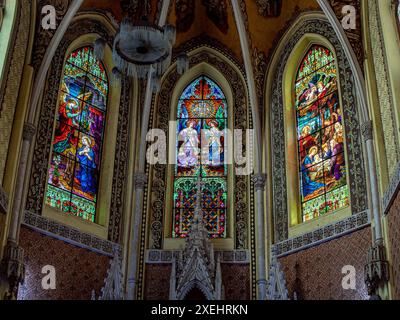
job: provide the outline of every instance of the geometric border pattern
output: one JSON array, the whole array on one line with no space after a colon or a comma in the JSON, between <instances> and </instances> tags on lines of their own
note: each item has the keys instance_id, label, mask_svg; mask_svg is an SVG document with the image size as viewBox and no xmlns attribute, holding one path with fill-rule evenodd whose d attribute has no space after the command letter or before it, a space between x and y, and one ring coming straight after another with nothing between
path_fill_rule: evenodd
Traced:
<instances>
[{"instance_id":1,"label":"geometric border pattern","mask_svg":"<svg viewBox=\"0 0 400 320\"><path fill-rule=\"evenodd\" d=\"M283 257L308 248L319 245L322 243L341 237L345 235L366 227L366 226L370 225L370 217L369 210L365 211L329 225L315 230L297 237L286 240L278 243L273 246L276 250L278 257Z\"/></svg>"},{"instance_id":2,"label":"geometric border pattern","mask_svg":"<svg viewBox=\"0 0 400 320\"><path fill-rule=\"evenodd\" d=\"M120 246L112 242L105 240L71 227L67 226L48 218L32 213L25 211L24 218L22 224L27 227L49 236L89 250L94 251L107 256L112 256L114 247L120 251Z\"/></svg>"},{"instance_id":3,"label":"geometric border pattern","mask_svg":"<svg viewBox=\"0 0 400 320\"><path fill-rule=\"evenodd\" d=\"M155 250L151 249L146 251L146 264L161 264L172 263L174 258L177 259L182 255L182 251L176 250L173 251L169 250ZM232 251L216 251L216 254L219 255L221 263L238 264L250 264L250 252L247 250L234 250Z\"/></svg>"}]
</instances>

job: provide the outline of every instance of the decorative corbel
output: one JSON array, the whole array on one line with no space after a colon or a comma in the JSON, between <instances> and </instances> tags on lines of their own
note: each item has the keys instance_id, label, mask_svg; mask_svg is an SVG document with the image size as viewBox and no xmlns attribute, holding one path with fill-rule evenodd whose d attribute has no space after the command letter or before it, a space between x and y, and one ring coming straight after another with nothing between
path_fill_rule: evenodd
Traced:
<instances>
[{"instance_id":1,"label":"decorative corbel","mask_svg":"<svg viewBox=\"0 0 400 320\"><path fill-rule=\"evenodd\" d=\"M16 300L17 298L19 284L23 283L25 276L24 254L24 250L14 242L9 241L5 249L5 253L1 265L1 270L2 276L8 280L9 288L6 292L4 296L4 300Z\"/></svg>"},{"instance_id":2,"label":"decorative corbel","mask_svg":"<svg viewBox=\"0 0 400 320\"><path fill-rule=\"evenodd\" d=\"M369 249L367 259L367 263L365 266L365 274L364 272L366 287L367 285L368 294L373 298L378 297L378 291L379 287L389 281L389 267L388 262L386 259L385 248L382 244L378 243Z\"/></svg>"}]
</instances>

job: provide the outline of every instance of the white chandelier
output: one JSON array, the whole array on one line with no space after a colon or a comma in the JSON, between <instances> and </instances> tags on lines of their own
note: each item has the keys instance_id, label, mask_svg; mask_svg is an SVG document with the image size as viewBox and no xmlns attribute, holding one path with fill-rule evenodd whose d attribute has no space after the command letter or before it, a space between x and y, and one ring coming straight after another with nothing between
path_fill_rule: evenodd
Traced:
<instances>
[{"instance_id":1,"label":"white chandelier","mask_svg":"<svg viewBox=\"0 0 400 320\"><path fill-rule=\"evenodd\" d=\"M154 91L158 91L161 78L171 64L172 58L172 49L176 40L176 28L168 24L162 27L149 22L147 18L148 13L145 9L145 15L140 22L135 23L128 17L124 18L115 37L113 45L113 61L115 65L113 72L113 77L115 82L119 82L122 76L128 76L140 79L147 79L151 73ZM189 69L189 60L187 54L180 54L177 58L177 71L180 75L184 73ZM95 55L98 59L103 60L106 43L104 39L100 38L95 41L94 48ZM144 9L148 8L147 1L145 0Z\"/></svg>"},{"instance_id":2,"label":"white chandelier","mask_svg":"<svg viewBox=\"0 0 400 320\"><path fill-rule=\"evenodd\" d=\"M164 73L171 64L172 48L175 43L176 35L176 28L170 25L166 25L162 28L152 24L145 20L134 25L129 19L124 19L116 36L114 41L113 52L113 60L120 72L126 75L142 79L146 78L153 67L155 75L159 77Z\"/></svg>"}]
</instances>

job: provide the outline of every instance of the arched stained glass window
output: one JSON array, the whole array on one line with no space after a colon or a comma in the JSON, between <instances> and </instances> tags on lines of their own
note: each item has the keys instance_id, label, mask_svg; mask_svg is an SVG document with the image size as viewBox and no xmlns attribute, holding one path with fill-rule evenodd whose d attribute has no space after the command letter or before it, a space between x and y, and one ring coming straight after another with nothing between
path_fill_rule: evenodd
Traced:
<instances>
[{"instance_id":1,"label":"arched stained glass window","mask_svg":"<svg viewBox=\"0 0 400 320\"><path fill-rule=\"evenodd\" d=\"M227 104L224 94L217 84L210 79L203 76L192 82L184 91L179 101L177 117L177 164L175 168L174 191L174 219L173 238L184 238L188 233L196 204L197 185L201 185L202 199L201 204L204 223L211 238L224 238L226 233L227 187L227 166L224 162L224 156L225 147L224 138L227 127Z\"/></svg>"},{"instance_id":2,"label":"arched stained glass window","mask_svg":"<svg viewBox=\"0 0 400 320\"><path fill-rule=\"evenodd\" d=\"M65 213L80 217L86 220L94 222L95 218L102 147L105 126L108 89L108 79L103 64L95 58L92 47L84 47L75 51L68 56L65 64L60 87L55 131L52 146L52 156L49 170L46 197L46 204L60 210Z\"/></svg>"},{"instance_id":3,"label":"arched stained glass window","mask_svg":"<svg viewBox=\"0 0 400 320\"><path fill-rule=\"evenodd\" d=\"M337 74L335 58L332 52L321 46L313 45L301 63L297 76L295 88L296 104L299 170L301 199L301 206L303 221L308 221L342 208L349 206L349 193L346 174L344 130L343 125L343 114L338 93Z\"/></svg>"}]
</instances>

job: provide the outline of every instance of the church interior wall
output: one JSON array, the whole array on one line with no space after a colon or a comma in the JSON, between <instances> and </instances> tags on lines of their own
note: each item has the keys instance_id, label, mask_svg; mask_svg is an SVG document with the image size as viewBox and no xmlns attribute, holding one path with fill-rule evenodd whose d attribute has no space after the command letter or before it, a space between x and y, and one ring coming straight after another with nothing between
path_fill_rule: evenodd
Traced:
<instances>
[{"instance_id":1,"label":"church interior wall","mask_svg":"<svg viewBox=\"0 0 400 320\"><path fill-rule=\"evenodd\" d=\"M366 259L366 253L371 244L371 228L367 227L363 229L336 239L302 251L279 258L282 268L284 272L290 297L294 297L296 291L299 300L365 300L368 296L363 277L363 272ZM356 280L357 286L357 290L344 290L341 283L337 280L342 274L342 268L349 265L355 267L357 276Z\"/></svg>"},{"instance_id":2,"label":"church interior wall","mask_svg":"<svg viewBox=\"0 0 400 320\"><path fill-rule=\"evenodd\" d=\"M135 229L136 176L140 161L141 118L144 111L145 85L135 80L124 80L119 84L110 86L109 107L102 164L98 212L95 223L88 223L77 217L65 215L45 205L45 194L56 113L59 84L66 55L81 46L92 45L99 36L107 40L104 63L111 78L114 65L112 58L112 39L117 31L115 23L122 15L117 4L107 9L106 0L102 0L97 13L90 10L96 1L86 0L81 12L73 19L52 60L34 117L36 130L30 150L22 195L15 193L25 125L27 120L36 76L54 31L42 32L36 12L42 3L22 0L9 7L0 27L0 43L7 42L0 51L0 115L0 258L6 245L15 200L21 198L21 226L18 232L19 244L25 252L25 283L20 286L18 299L90 299L93 291L98 298L104 285L114 248L121 249L123 284L125 291L129 284L130 256L137 255L136 299L155 300L168 300L170 296L171 260L150 261L150 255L168 256L182 250L186 241L172 237L173 219L172 210L174 167L170 165L147 166L139 230ZM376 222L371 210L372 196L362 119L364 119L350 66L356 62L348 60L336 33L314 0L284 2L281 17L260 16L259 6L255 1L241 7L254 61L262 137L263 170L267 175L264 216L266 224L266 274L270 265L271 251L276 249L291 299L297 293L299 298L307 300L335 299L342 300L364 300L369 298L364 276L369 251L375 244ZM379 194L382 201L379 205L383 235L382 243L390 271L389 283L380 292L385 299L400 299L400 191L400 63L400 25L393 13L396 0L356 1L361 14L362 29L356 33L346 32L363 72L373 133ZM345 139L348 143L345 151L347 180L351 199L349 207L302 224L297 150L291 148L297 144L295 123L293 90L297 67L312 44L324 45L333 52L337 61L340 98L344 109ZM198 12L190 25L180 26L171 66L161 80L161 89L152 98L149 128L160 129L168 136L169 121L175 120L177 103L182 90L196 77L206 75L219 84L226 95L229 109L229 128L252 129L253 122L243 58L232 9L226 1L226 12L219 11L217 16L228 24L203 23L210 18L205 4L195 9L188 0L190 15ZM224 259L221 263L224 300L257 299L258 265L255 189L252 177L235 177L233 167L229 167L228 187L227 238L211 240L218 253L242 257L235 261ZM57 290L44 291L40 288L41 268L45 265L54 265L58 271ZM340 272L345 265L355 266L357 276L357 290L344 290L338 280L343 277ZM182 52L188 53L190 70L182 76L176 73L177 57ZM166 19L173 24L182 17L174 5ZM339 18L342 1L329 1ZM158 1L151 1L152 14L159 15ZM57 12L65 16L66 8L60 1ZM139 237L138 249L131 246L134 235ZM263 30L276 24L276 28L267 35ZM15 19L13 28L10 14Z\"/></svg>"},{"instance_id":3,"label":"church interior wall","mask_svg":"<svg viewBox=\"0 0 400 320\"><path fill-rule=\"evenodd\" d=\"M98 253L66 243L66 242L38 232L26 227L21 227L20 240L22 248L26 251L25 259L26 271L25 280L19 291L19 299L24 300L90 300L92 296L92 291L94 290L96 297L100 297L101 289L104 285L104 280L107 276L107 272L110 262L110 257L106 255ZM43 268L49 265L53 266L58 270L57 275L57 285L55 290L43 290L42 286Z\"/></svg>"}]
</instances>

